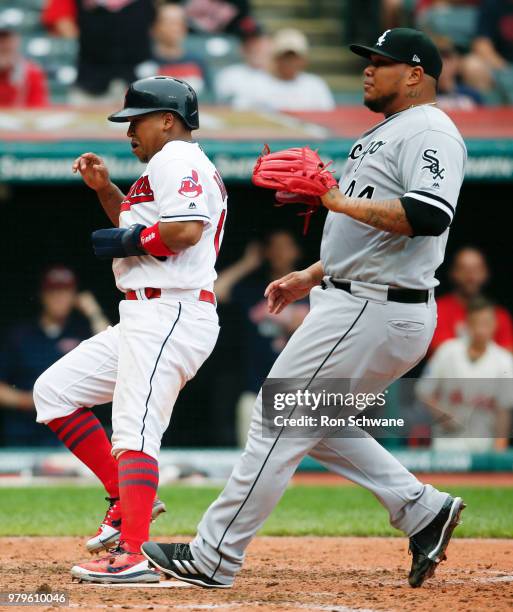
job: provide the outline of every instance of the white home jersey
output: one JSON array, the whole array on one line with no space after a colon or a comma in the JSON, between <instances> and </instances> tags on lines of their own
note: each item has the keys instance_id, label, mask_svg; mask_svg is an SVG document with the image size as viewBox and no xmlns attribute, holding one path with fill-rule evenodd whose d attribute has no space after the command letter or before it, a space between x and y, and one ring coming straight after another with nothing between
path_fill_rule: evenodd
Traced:
<instances>
[{"instance_id":1,"label":"white home jersey","mask_svg":"<svg viewBox=\"0 0 513 612\"><path fill-rule=\"evenodd\" d=\"M490 341L485 352L479 359L472 361L468 353L468 340L459 338L449 340L441 344L428 363L422 378L416 383L416 392L420 399L436 397L443 411L454 418L459 428L448 434L441 426L435 423L433 429L433 436L448 436L453 438L494 437L497 410L511 410L513 406L513 358L510 352Z\"/></svg>"},{"instance_id":2,"label":"white home jersey","mask_svg":"<svg viewBox=\"0 0 513 612\"><path fill-rule=\"evenodd\" d=\"M119 227L126 228L134 224L141 224L149 227L158 222L202 221L204 225L202 237L197 244L162 261L151 255L114 259L113 269L118 289L124 292L148 287L164 289L200 289L212 290L216 274L214 266L223 235L226 213L227 193L219 173L197 143L173 141L168 143L151 159L142 175L132 186L122 203Z\"/></svg>"},{"instance_id":3,"label":"white home jersey","mask_svg":"<svg viewBox=\"0 0 513 612\"><path fill-rule=\"evenodd\" d=\"M419 206L431 205L441 209L449 215L452 221L464 175L466 159L466 147L457 128L445 113L430 105L421 105L400 112L388 118L364 134L352 147L339 187L347 196L384 200L394 199L406 196L417 200ZM329 211L326 221L321 246L321 258L326 274L335 278L417 289L430 289L438 284L434 273L443 260L449 229L439 236L418 236L412 238L375 229L344 214Z\"/></svg>"}]
</instances>

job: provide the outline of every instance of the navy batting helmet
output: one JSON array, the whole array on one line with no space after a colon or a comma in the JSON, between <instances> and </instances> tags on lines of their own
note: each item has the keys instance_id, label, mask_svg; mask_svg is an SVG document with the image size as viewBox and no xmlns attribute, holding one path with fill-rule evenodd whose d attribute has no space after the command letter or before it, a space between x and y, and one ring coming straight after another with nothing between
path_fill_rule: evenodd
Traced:
<instances>
[{"instance_id":1,"label":"navy batting helmet","mask_svg":"<svg viewBox=\"0 0 513 612\"><path fill-rule=\"evenodd\" d=\"M134 117L157 111L169 111L177 114L191 130L199 129L199 117L197 97L195 92L189 84L181 80L165 76L156 76L135 81L129 87L126 94L123 109L109 116L109 121L116 122L128 122Z\"/></svg>"}]
</instances>

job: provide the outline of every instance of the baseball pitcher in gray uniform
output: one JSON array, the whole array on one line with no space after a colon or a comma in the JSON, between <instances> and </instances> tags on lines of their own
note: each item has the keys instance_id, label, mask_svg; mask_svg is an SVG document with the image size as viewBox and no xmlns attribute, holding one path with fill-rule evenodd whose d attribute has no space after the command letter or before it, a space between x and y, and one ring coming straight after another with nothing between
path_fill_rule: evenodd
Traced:
<instances>
[{"instance_id":1,"label":"baseball pitcher in gray uniform","mask_svg":"<svg viewBox=\"0 0 513 612\"><path fill-rule=\"evenodd\" d=\"M329 210L322 238L320 262L271 283L266 290L270 311L279 312L294 300L310 295L311 310L271 369L269 379L302 379L310 383L316 378L373 380L382 381L381 390L410 370L425 354L436 326L435 273L442 261L464 174L467 150L458 130L446 114L436 107L436 86L443 64L434 43L424 34L413 29L398 28L384 32L373 47L351 45L351 51L370 60L364 72L364 104L373 111L383 113L386 119L362 135L352 147L339 187L330 188L320 199ZM408 535L413 559L408 583L416 588L434 573L437 564L445 558L445 551L465 503L420 482L371 436L327 438L291 438L279 434L271 438L262 436L262 391L257 398L247 444L223 492L206 512L190 545L145 543L141 550L152 563L167 574L202 587L230 588L243 562L246 548L277 503L302 458L308 454L331 470L370 490L389 512L391 525Z\"/></svg>"}]
</instances>

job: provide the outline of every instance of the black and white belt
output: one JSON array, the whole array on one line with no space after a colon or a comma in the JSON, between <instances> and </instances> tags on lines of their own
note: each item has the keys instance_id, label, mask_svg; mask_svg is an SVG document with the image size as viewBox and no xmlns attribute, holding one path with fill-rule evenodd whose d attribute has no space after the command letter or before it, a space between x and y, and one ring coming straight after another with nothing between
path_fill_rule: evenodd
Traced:
<instances>
[{"instance_id":1,"label":"black and white belt","mask_svg":"<svg viewBox=\"0 0 513 612\"><path fill-rule=\"evenodd\" d=\"M414 289L402 288L388 287L387 292L387 300L389 301L403 303L427 303L429 300L429 290ZM330 277L330 281L333 286L334 287L352 294L350 282L337 280ZM322 281L321 286L323 289L327 289L328 287L324 281Z\"/></svg>"}]
</instances>

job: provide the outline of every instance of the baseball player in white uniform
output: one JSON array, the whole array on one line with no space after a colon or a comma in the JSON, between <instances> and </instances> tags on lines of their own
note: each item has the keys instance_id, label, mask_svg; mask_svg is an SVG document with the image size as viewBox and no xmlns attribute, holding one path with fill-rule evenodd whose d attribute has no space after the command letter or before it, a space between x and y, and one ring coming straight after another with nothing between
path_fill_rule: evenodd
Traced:
<instances>
[{"instance_id":1,"label":"baseball player in white uniform","mask_svg":"<svg viewBox=\"0 0 513 612\"><path fill-rule=\"evenodd\" d=\"M124 108L108 118L112 121L129 122L128 135L135 155L148 166L125 196L111 181L101 158L88 152L77 159L73 168L96 193L115 227L93 232L93 247L98 258L112 258L116 285L126 296L120 303L120 323L84 342L44 372L35 384L34 395L38 421L47 424L59 437L101 480L109 494L110 507L97 536L88 542L88 549L116 547L101 559L72 567L73 578L95 582L157 582L159 577L140 553L140 546L147 538L158 481L158 457L162 436L169 424L174 404L182 387L193 377L214 348L219 330L213 284L216 277L214 266L223 235L227 197L222 178L197 143L192 141L191 131L199 127L196 94L187 83L168 77L154 77L134 82L127 91ZM112 401L112 444L89 407Z\"/></svg>"},{"instance_id":2,"label":"baseball player in white uniform","mask_svg":"<svg viewBox=\"0 0 513 612\"><path fill-rule=\"evenodd\" d=\"M433 295L437 283L434 274L442 260L464 173L467 149L455 125L436 105L436 83L442 69L441 57L431 40L418 31L403 28L386 31L373 47L351 46L352 51L369 59L364 75L364 102L369 108L386 116L383 121L362 135L352 148L338 189L334 180L321 195L322 204L329 209L322 239L320 262L271 283L266 291L271 312L280 312L288 304L309 294L312 309L271 368L269 379L301 379L307 388L316 379L358 379L362 392L368 379L374 393L382 390L413 367L426 352L436 324L436 306ZM247 444L223 492L207 511L198 528L198 534L190 544L160 544L149 542L142 545L143 554L165 573L203 587L229 588L242 566L246 548L281 497L299 462L307 453L332 470L372 491L389 512L391 524L408 535L413 559L409 579L410 586L417 587L433 574L437 563L445 558L445 551L464 505L463 501L420 482L369 435L316 438L286 437L279 433L272 438L262 436L262 393L258 394Z\"/></svg>"},{"instance_id":3,"label":"baseball player in white uniform","mask_svg":"<svg viewBox=\"0 0 513 612\"><path fill-rule=\"evenodd\" d=\"M415 388L416 396L423 401L432 413L434 421L432 427L432 448L436 451L469 452L486 452L507 448L511 422L511 411L513 407L513 358L510 352L493 342L496 325L495 305L480 296L469 303L467 317L468 337L449 339L441 344L429 361L421 379L417 381Z\"/></svg>"}]
</instances>

